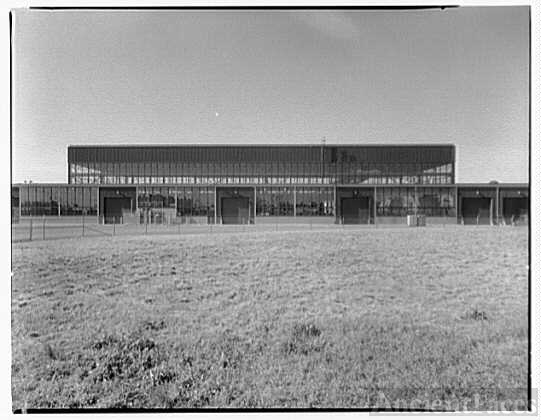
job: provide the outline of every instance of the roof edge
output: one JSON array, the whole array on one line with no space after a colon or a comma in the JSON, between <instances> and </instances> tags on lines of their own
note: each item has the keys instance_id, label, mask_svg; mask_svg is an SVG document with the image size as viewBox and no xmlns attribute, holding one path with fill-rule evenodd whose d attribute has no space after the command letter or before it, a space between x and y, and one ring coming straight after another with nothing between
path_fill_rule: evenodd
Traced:
<instances>
[{"instance_id":1,"label":"roof edge","mask_svg":"<svg viewBox=\"0 0 541 420\"><path fill-rule=\"evenodd\" d=\"M437 143L423 144L419 143L403 144L394 143L384 144L355 144L313 143L304 143L262 144L256 144L240 143L236 144L232 143L226 144L206 144L191 143L187 144L107 144L90 144L86 145L78 144L71 144L66 147L71 148L113 148L117 147L124 148L152 148L175 147L183 148L184 147L319 147L323 146L328 147L452 147L456 148L456 145L452 143Z\"/></svg>"}]
</instances>

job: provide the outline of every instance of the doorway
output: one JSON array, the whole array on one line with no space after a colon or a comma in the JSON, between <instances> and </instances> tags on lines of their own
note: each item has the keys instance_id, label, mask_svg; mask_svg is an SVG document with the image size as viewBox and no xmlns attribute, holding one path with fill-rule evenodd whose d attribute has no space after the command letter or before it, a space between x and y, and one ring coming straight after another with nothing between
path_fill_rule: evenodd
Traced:
<instances>
[{"instance_id":1,"label":"doorway","mask_svg":"<svg viewBox=\"0 0 541 420\"><path fill-rule=\"evenodd\" d=\"M342 198L341 203L342 215L342 219L344 224L368 224L370 216L370 197L359 197L357 198Z\"/></svg>"},{"instance_id":2,"label":"doorway","mask_svg":"<svg viewBox=\"0 0 541 420\"><path fill-rule=\"evenodd\" d=\"M250 220L250 207L249 198L245 197L223 197L221 201L221 208L222 224L248 224Z\"/></svg>"}]
</instances>

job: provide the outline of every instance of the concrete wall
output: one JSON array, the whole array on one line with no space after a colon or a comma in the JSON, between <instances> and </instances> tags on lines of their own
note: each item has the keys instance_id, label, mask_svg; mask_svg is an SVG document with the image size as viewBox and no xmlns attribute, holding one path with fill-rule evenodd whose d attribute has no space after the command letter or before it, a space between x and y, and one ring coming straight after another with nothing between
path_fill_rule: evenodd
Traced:
<instances>
[{"instance_id":1,"label":"concrete wall","mask_svg":"<svg viewBox=\"0 0 541 420\"><path fill-rule=\"evenodd\" d=\"M84 218L84 223L87 224L95 223L98 224L98 215L87 215L85 216L67 216L21 216L19 223L24 224L29 224L31 219L33 224L38 224L43 223L43 220L45 220L46 225L59 224L82 224Z\"/></svg>"},{"instance_id":2,"label":"concrete wall","mask_svg":"<svg viewBox=\"0 0 541 420\"><path fill-rule=\"evenodd\" d=\"M407 220L406 216L377 216L376 219L376 223L377 225L381 224L390 225L402 225L406 226L407 224Z\"/></svg>"},{"instance_id":3,"label":"concrete wall","mask_svg":"<svg viewBox=\"0 0 541 420\"><path fill-rule=\"evenodd\" d=\"M407 217L395 216L377 216L377 225L402 225L407 226ZM441 217L434 216L430 217L426 217L426 225L429 226L446 225L450 225L457 224L457 220L456 216Z\"/></svg>"},{"instance_id":4,"label":"concrete wall","mask_svg":"<svg viewBox=\"0 0 541 420\"><path fill-rule=\"evenodd\" d=\"M456 225L457 223L457 217L455 216L450 216L446 217L428 217L426 218L426 222L427 226L434 225Z\"/></svg>"},{"instance_id":5,"label":"concrete wall","mask_svg":"<svg viewBox=\"0 0 541 420\"><path fill-rule=\"evenodd\" d=\"M207 216L177 216L172 223L189 224L198 224L205 225L209 224L209 220ZM213 216L212 219L213 221Z\"/></svg>"},{"instance_id":6,"label":"concrete wall","mask_svg":"<svg viewBox=\"0 0 541 420\"><path fill-rule=\"evenodd\" d=\"M314 224L312 225L321 224L334 224L335 220L334 216L272 216L256 216L255 222L257 225L262 224Z\"/></svg>"},{"instance_id":7,"label":"concrete wall","mask_svg":"<svg viewBox=\"0 0 541 420\"><path fill-rule=\"evenodd\" d=\"M257 225L272 224L296 224L329 225L335 224L335 220L334 216L299 216L295 217L291 216L258 216L255 221ZM41 225L45 219L46 225L62 224L67 225L80 225L83 221L83 217L81 216L22 216L19 222L21 224L29 224L31 219L34 225ZM170 224L198 224L205 225L209 224L208 216L184 216L182 217L170 217ZM457 224L457 219L454 215L447 217L426 217L426 226L449 225ZM379 216L377 219L377 225L400 225L407 226L406 217L392 216ZM98 224L98 216L94 215L87 215L84 218L84 224ZM139 216L137 212L132 217L123 219L125 224L137 224L139 220ZM211 216L210 223L214 222ZM460 218L458 223L460 224Z\"/></svg>"}]
</instances>

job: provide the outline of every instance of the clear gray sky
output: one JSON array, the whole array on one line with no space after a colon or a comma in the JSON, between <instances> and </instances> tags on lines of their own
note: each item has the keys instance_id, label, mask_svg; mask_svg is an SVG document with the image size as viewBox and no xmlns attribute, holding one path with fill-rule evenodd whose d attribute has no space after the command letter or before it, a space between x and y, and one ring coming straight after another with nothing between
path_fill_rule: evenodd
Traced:
<instances>
[{"instance_id":1,"label":"clear gray sky","mask_svg":"<svg viewBox=\"0 0 541 420\"><path fill-rule=\"evenodd\" d=\"M67 144L295 143L319 143L324 136L328 143L372 144L377 143L453 143L457 145L457 182L528 182L529 7L465 7L440 11L237 11L63 11L15 10L13 21L13 182L67 182Z\"/></svg>"}]
</instances>

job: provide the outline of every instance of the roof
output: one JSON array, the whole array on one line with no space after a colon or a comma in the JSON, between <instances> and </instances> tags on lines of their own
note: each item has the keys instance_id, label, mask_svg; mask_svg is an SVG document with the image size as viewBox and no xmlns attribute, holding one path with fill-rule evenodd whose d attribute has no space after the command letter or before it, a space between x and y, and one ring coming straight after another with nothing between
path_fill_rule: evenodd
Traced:
<instances>
[{"instance_id":1,"label":"roof","mask_svg":"<svg viewBox=\"0 0 541 420\"><path fill-rule=\"evenodd\" d=\"M347 144L341 143L337 144L331 143L307 143L267 144L237 144L233 143L223 144L196 143L182 144L177 144L174 143L170 144L96 144L74 145L68 145L68 148L137 148L143 148L194 147L319 147L323 146L328 147L364 147L368 148L375 147L455 147L455 144L449 143L410 144L406 143L384 144Z\"/></svg>"},{"instance_id":2,"label":"roof","mask_svg":"<svg viewBox=\"0 0 541 420\"><path fill-rule=\"evenodd\" d=\"M452 184L338 184L340 188L344 187L359 188L394 188L399 187L412 188L416 187L441 188L487 188L530 188L530 183L500 183L496 184L486 183L456 183ZM56 183L43 183L33 182L31 183L13 183L12 187L26 186L49 187L98 187L102 188L113 187L130 187L130 188L151 186L152 187L167 187L171 186L182 187L189 184L82 184ZM324 185L318 184L295 184L299 187L333 187L335 184L328 184ZM241 184L239 186L260 187L265 187L269 185ZM190 186L196 185L203 187L214 187L214 184L190 184ZM217 188L230 186L232 184L217 184ZM291 186L291 184L278 184L273 186Z\"/></svg>"}]
</instances>

